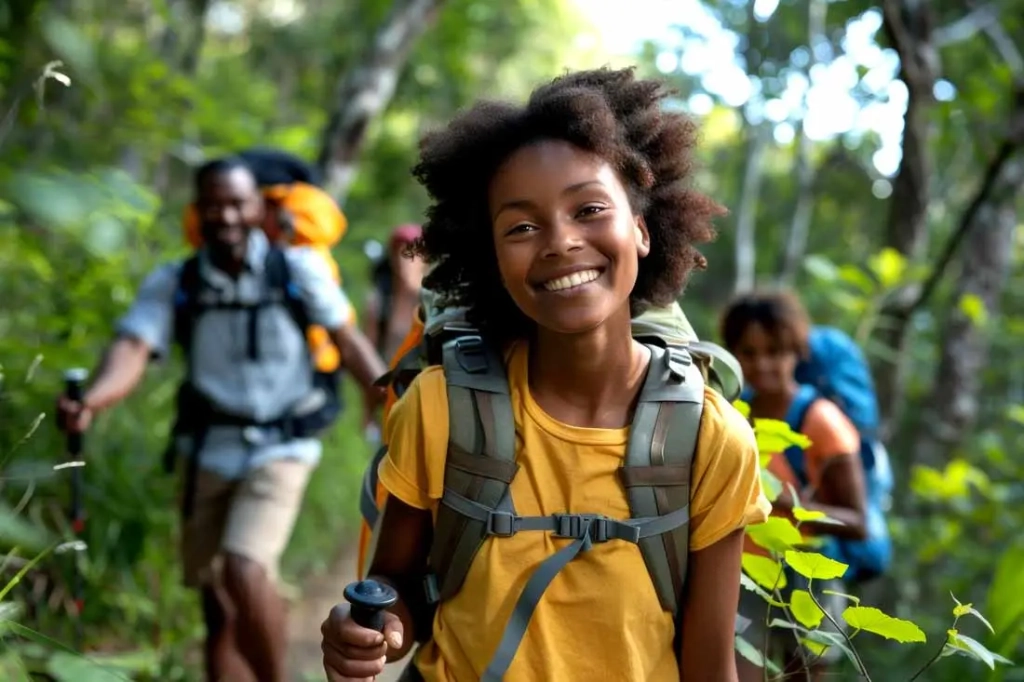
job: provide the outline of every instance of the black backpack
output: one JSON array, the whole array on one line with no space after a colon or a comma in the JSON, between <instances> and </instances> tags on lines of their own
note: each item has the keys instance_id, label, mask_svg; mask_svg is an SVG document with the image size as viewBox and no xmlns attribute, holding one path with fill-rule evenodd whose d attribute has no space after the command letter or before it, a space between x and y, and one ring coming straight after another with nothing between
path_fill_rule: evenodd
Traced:
<instances>
[{"instance_id":1,"label":"black backpack","mask_svg":"<svg viewBox=\"0 0 1024 682\"><path fill-rule=\"evenodd\" d=\"M263 299L254 304L243 304L204 299L204 294L212 290L202 280L198 255L194 255L183 263L174 299L173 340L182 350L186 358L190 358L195 325L201 315L213 309L245 310L248 314L248 357L254 360L259 359L258 317L262 309L279 304L284 305L294 323L305 334L311 324L299 291L293 283L285 253L281 248L272 246L268 251L265 263L266 291ZM254 426L279 428L290 438L315 437L335 422L341 413L340 368L330 372L313 371L313 387L319 396L299 413L289 413L266 422L257 422L249 418L223 413L191 385L191 367L179 390L178 399L178 418L174 428L176 433L202 434L208 427L217 425Z\"/></svg>"}]
</instances>

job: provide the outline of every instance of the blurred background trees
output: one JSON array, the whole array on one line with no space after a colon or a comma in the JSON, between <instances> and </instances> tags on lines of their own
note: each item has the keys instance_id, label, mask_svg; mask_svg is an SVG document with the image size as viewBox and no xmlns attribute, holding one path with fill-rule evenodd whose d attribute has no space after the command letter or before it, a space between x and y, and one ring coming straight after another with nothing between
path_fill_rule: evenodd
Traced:
<instances>
[{"instance_id":1,"label":"blurred background trees","mask_svg":"<svg viewBox=\"0 0 1024 682\"><path fill-rule=\"evenodd\" d=\"M177 575L175 484L159 468L177 374L176 363L154 369L135 398L100 420L87 441L88 552L61 551L28 563L62 536L68 492L62 441L48 418L63 368L91 364L144 274L160 259L185 253L180 213L191 192L190 170L205 158L253 145L282 146L323 166L352 226L337 252L349 296L361 302L369 278L364 243L422 215L426 197L409 175L419 135L480 96L520 98L535 84L570 68L633 63L679 88L675 105L704 121L699 184L730 208L704 272L695 275L682 302L700 334L714 338L718 311L737 287L780 280L796 286L819 321L842 326L863 342L875 366L898 483L893 522L899 552L892 576L869 590L895 615L911 615L936 639L945 631L949 591L983 609L997 631L985 644L1010 659L1024 660L1024 436L1024 241L1018 228L1024 165L1024 1L964 2L909 0L715 0L679 2L594 0L356 0L21 0L0 5L0 451L5 505L0 511L0 586L22 571L20 583L0 598L0 672L16 680L24 663L62 680L85 680L99 670L22 628L71 642L69 580L73 561L86 577L83 648L138 679L195 679L198 612ZM298 600L311 579L327 576L349 548L357 512L355 490L367 456L353 411L331 439L288 555L288 576ZM861 651L904 680L931 652L870 642ZM952 661L930 671L928 679L1024 680L1024 673Z\"/></svg>"}]
</instances>

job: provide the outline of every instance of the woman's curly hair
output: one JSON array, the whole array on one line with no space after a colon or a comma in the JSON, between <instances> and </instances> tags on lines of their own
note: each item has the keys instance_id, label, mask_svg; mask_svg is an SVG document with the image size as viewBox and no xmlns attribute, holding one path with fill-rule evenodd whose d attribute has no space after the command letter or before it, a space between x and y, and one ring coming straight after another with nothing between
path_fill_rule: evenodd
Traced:
<instances>
[{"instance_id":1,"label":"woman's curly hair","mask_svg":"<svg viewBox=\"0 0 1024 682\"><path fill-rule=\"evenodd\" d=\"M412 172L432 198L421 240L414 249L435 266L423 284L438 293L445 304L468 307L467 318L485 333L504 340L526 337L534 326L515 305L500 279L488 206L488 185L500 165L515 151L531 143L547 139L562 140L604 158L616 170L627 191L633 212L643 216L651 239L650 255L640 260L638 278L630 300L634 316L650 305L668 305L681 294L691 269L706 267L706 261L694 246L714 239L712 219L726 211L710 198L690 188L697 132L695 123L682 114L665 111L660 104L671 92L658 81L636 79L632 68L619 70L601 69L566 74L535 90L525 106L485 100L459 115L446 128L423 137L420 160Z\"/></svg>"}]
</instances>

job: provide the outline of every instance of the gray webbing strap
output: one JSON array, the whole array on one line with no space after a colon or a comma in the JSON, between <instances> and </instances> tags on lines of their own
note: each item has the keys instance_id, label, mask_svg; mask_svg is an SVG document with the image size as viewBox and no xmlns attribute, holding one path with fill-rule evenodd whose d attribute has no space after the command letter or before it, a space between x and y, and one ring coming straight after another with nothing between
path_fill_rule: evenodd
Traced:
<instances>
[{"instance_id":1,"label":"gray webbing strap","mask_svg":"<svg viewBox=\"0 0 1024 682\"><path fill-rule=\"evenodd\" d=\"M359 506L361 514L368 525L372 528L376 523L379 513L376 500L376 494L379 480L378 473L379 466L387 452L387 445L382 445L375 454L364 473L360 494Z\"/></svg>"},{"instance_id":2,"label":"gray webbing strap","mask_svg":"<svg viewBox=\"0 0 1024 682\"><path fill-rule=\"evenodd\" d=\"M689 505L662 516L619 520L593 514L557 514L549 516L522 516L492 509L447 489L440 502L460 514L484 523L490 536L508 537L520 531L547 531L560 538L570 538L575 540L546 559L534 570L515 605L511 616L504 630L498 647L481 678L481 682L500 682L510 666L528 627L530 619L545 591L558 573L582 552L590 549L592 544L617 539L637 544L641 539L661 535L689 522Z\"/></svg>"}]
</instances>

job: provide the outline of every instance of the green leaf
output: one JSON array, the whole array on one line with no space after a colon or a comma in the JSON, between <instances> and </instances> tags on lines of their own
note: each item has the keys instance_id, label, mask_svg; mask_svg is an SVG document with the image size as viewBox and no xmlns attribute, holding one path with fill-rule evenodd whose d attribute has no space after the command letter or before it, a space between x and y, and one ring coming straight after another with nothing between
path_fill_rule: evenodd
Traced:
<instances>
[{"instance_id":1,"label":"green leaf","mask_svg":"<svg viewBox=\"0 0 1024 682\"><path fill-rule=\"evenodd\" d=\"M1024 425L1024 405L1012 405L1008 407L1006 412L1007 418L1021 425Z\"/></svg>"},{"instance_id":2,"label":"green leaf","mask_svg":"<svg viewBox=\"0 0 1024 682\"><path fill-rule=\"evenodd\" d=\"M799 642L809 650L816 656L820 657L831 647L829 645L812 640L808 637L799 637Z\"/></svg>"},{"instance_id":3,"label":"green leaf","mask_svg":"<svg viewBox=\"0 0 1024 682\"><path fill-rule=\"evenodd\" d=\"M838 277L838 271L836 265L826 257L821 255L813 254L805 257L803 265L806 270L816 278L826 282L832 282Z\"/></svg>"},{"instance_id":4,"label":"green leaf","mask_svg":"<svg viewBox=\"0 0 1024 682\"><path fill-rule=\"evenodd\" d=\"M741 572L740 577L741 587L755 593L771 605L778 608L782 608L786 606L785 602L778 601L764 589L763 589L746 574Z\"/></svg>"},{"instance_id":5,"label":"green leaf","mask_svg":"<svg viewBox=\"0 0 1024 682\"><path fill-rule=\"evenodd\" d=\"M800 625L781 619L773 619L769 624L769 628L785 629L792 630L798 633L802 638L806 638L825 646L831 647L835 647L841 650L851 662L857 665L857 661L856 657L843 636L835 632L818 629L810 630Z\"/></svg>"},{"instance_id":6,"label":"green leaf","mask_svg":"<svg viewBox=\"0 0 1024 682\"><path fill-rule=\"evenodd\" d=\"M824 612L816 605L809 592L805 590L794 590L790 598L790 610L794 618L801 624L808 628L818 628L824 618Z\"/></svg>"},{"instance_id":7,"label":"green leaf","mask_svg":"<svg viewBox=\"0 0 1024 682\"><path fill-rule=\"evenodd\" d=\"M781 452L794 445L805 449L811 445L810 439L803 435L792 430L786 422L772 419L755 419L754 430L759 452L764 453L774 453Z\"/></svg>"},{"instance_id":8,"label":"green leaf","mask_svg":"<svg viewBox=\"0 0 1024 682\"><path fill-rule=\"evenodd\" d=\"M993 627L985 617L973 607L972 603L962 604L951 592L950 595L956 605L953 610L953 614L957 619L967 615L970 615L981 621L991 633L995 632Z\"/></svg>"},{"instance_id":9,"label":"green leaf","mask_svg":"<svg viewBox=\"0 0 1024 682\"><path fill-rule=\"evenodd\" d=\"M818 510L809 510L802 507L793 507L792 514L797 521L802 523L807 522L812 522L821 524L840 525L844 525L839 521L828 517L825 513Z\"/></svg>"},{"instance_id":10,"label":"green leaf","mask_svg":"<svg viewBox=\"0 0 1024 682\"><path fill-rule=\"evenodd\" d=\"M888 246L869 260L869 266L883 288L890 288L899 283L906 269L907 263L903 254Z\"/></svg>"},{"instance_id":11,"label":"green leaf","mask_svg":"<svg viewBox=\"0 0 1024 682\"><path fill-rule=\"evenodd\" d=\"M768 590L780 589L786 586L786 577L781 564L772 558L744 552L742 556L742 569L759 585Z\"/></svg>"},{"instance_id":12,"label":"green leaf","mask_svg":"<svg viewBox=\"0 0 1024 682\"><path fill-rule=\"evenodd\" d=\"M852 285L859 289L864 294L869 295L873 294L876 288L874 282L858 267L851 265L844 265L838 268L839 279L844 282Z\"/></svg>"},{"instance_id":13,"label":"green leaf","mask_svg":"<svg viewBox=\"0 0 1024 682\"><path fill-rule=\"evenodd\" d=\"M1024 599L1019 598L1024 592L1024 571L1020 570L1024 562L1024 543L1018 543L1007 548L998 561L987 596L986 609L995 630L1010 639L1016 639L1018 626L1024 619ZM1008 651L1012 650L1001 646L1001 650Z\"/></svg>"},{"instance_id":14,"label":"green leaf","mask_svg":"<svg viewBox=\"0 0 1024 682\"><path fill-rule=\"evenodd\" d=\"M766 497L770 502L774 502L778 498L782 491L782 483L776 476L767 469L762 467L759 471L763 490Z\"/></svg>"},{"instance_id":15,"label":"green leaf","mask_svg":"<svg viewBox=\"0 0 1024 682\"><path fill-rule=\"evenodd\" d=\"M770 516L765 522L747 527L747 534L754 543L761 547L770 551L781 553L793 548L802 544L803 538L800 532L788 518L777 516Z\"/></svg>"},{"instance_id":16,"label":"green leaf","mask_svg":"<svg viewBox=\"0 0 1024 682\"><path fill-rule=\"evenodd\" d=\"M964 294L959 301L958 308L975 326L980 327L984 326L988 320L987 308L983 300L975 294Z\"/></svg>"},{"instance_id":17,"label":"green leaf","mask_svg":"<svg viewBox=\"0 0 1024 682\"><path fill-rule=\"evenodd\" d=\"M989 668L994 670L997 663L1005 665L1013 665L1012 661L1002 656L991 651L979 642L971 637L962 634L952 629L948 634L949 638L947 642L946 646L955 650L956 652L965 654L986 664Z\"/></svg>"},{"instance_id":18,"label":"green leaf","mask_svg":"<svg viewBox=\"0 0 1024 682\"><path fill-rule=\"evenodd\" d=\"M786 551L784 556L786 564L799 574L810 579L827 580L841 578L846 572L849 566L818 553L793 551Z\"/></svg>"},{"instance_id":19,"label":"green leaf","mask_svg":"<svg viewBox=\"0 0 1024 682\"><path fill-rule=\"evenodd\" d=\"M846 608L842 615L847 624L853 628L881 636L901 643L920 642L926 642L926 636L919 626L912 622L890 616L875 607L852 606Z\"/></svg>"},{"instance_id":20,"label":"green leaf","mask_svg":"<svg viewBox=\"0 0 1024 682\"><path fill-rule=\"evenodd\" d=\"M751 411L749 404L744 401L740 400L736 400L732 403L734 407L744 418L749 419Z\"/></svg>"},{"instance_id":21,"label":"green leaf","mask_svg":"<svg viewBox=\"0 0 1024 682\"><path fill-rule=\"evenodd\" d=\"M745 659L754 665L761 668L765 668L765 659L761 652L749 642L739 635L735 635L734 641L735 651Z\"/></svg>"},{"instance_id":22,"label":"green leaf","mask_svg":"<svg viewBox=\"0 0 1024 682\"><path fill-rule=\"evenodd\" d=\"M125 682L126 677L114 670L103 667L82 656L59 651L51 656L47 663L47 672L59 682Z\"/></svg>"}]
</instances>

